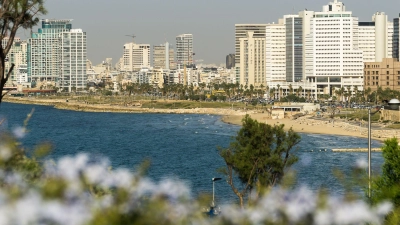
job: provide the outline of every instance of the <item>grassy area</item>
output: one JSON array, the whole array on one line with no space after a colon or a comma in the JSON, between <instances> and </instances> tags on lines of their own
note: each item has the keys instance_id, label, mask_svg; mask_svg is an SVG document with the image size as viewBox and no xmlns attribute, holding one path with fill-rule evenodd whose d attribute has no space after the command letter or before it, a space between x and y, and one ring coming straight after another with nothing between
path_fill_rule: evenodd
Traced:
<instances>
[{"instance_id":1,"label":"grassy area","mask_svg":"<svg viewBox=\"0 0 400 225\"><path fill-rule=\"evenodd\" d=\"M361 120L368 121L368 110L356 110L351 113L343 114L336 114L335 117L338 117L342 119L346 118L349 120ZM378 122L380 118L380 114L378 113L377 113L371 116L371 122Z\"/></svg>"},{"instance_id":2,"label":"grassy area","mask_svg":"<svg viewBox=\"0 0 400 225\"><path fill-rule=\"evenodd\" d=\"M227 109L231 108L236 109L243 109L245 108L249 110L264 110L271 107L271 105L263 106L259 104L255 106L241 102L222 102L200 101L176 100L168 100L161 98L156 98L148 96L111 96L89 95L84 96L41 96L38 98L45 99L68 99L71 101L86 102L90 104L101 104L122 105L120 106L129 105L133 105L136 103L141 103L143 108L168 109L181 109L204 108L222 108Z\"/></svg>"},{"instance_id":3,"label":"grassy area","mask_svg":"<svg viewBox=\"0 0 400 225\"><path fill-rule=\"evenodd\" d=\"M388 125L387 128L398 129L400 129L400 124L390 124L392 125Z\"/></svg>"}]
</instances>

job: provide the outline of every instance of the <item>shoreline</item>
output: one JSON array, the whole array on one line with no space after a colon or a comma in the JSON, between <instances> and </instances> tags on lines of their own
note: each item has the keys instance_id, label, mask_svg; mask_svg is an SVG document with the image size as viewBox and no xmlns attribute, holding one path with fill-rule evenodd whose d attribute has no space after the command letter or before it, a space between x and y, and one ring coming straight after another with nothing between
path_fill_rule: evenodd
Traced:
<instances>
[{"instance_id":1,"label":"shoreline","mask_svg":"<svg viewBox=\"0 0 400 225\"><path fill-rule=\"evenodd\" d=\"M342 120L335 120L334 125L326 120L316 120L309 116L304 116L295 120L287 118L284 119L274 120L268 117L267 113L260 113L256 111L234 110L230 109L212 108L177 109L158 109L144 108L133 106L124 106L105 104L86 104L72 100L68 102L60 99L56 100L52 99L21 98L7 97L2 100L5 102L20 104L26 104L52 106L57 109L74 111L89 112L125 113L154 113L177 114L206 114L221 115L221 122L242 126L242 118L247 114L249 114L251 118L256 120L259 122L272 125L284 124L287 131L291 127L295 132L302 133L315 134L332 135L347 136L363 138L368 138L368 131L364 128L354 125ZM394 137L399 138L400 136L400 130L393 130L384 129L376 130L374 129L372 133L371 138L382 142L388 138Z\"/></svg>"}]
</instances>

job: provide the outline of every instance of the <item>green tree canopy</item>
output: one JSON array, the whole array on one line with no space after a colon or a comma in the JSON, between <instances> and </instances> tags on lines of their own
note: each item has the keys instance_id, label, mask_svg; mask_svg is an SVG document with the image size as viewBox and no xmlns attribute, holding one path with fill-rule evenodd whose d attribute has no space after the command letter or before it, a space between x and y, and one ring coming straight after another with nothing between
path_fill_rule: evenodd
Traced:
<instances>
[{"instance_id":1,"label":"green tree canopy","mask_svg":"<svg viewBox=\"0 0 400 225\"><path fill-rule=\"evenodd\" d=\"M290 128L287 132L284 129L284 125L278 125L272 126L253 120L248 114L242 119L243 126L239 131L235 139L227 149L219 149L219 153L226 163L226 167L220 170L227 176L227 181L230 186L239 199L242 208L244 205L244 199L250 191L255 189L258 196L263 189L268 189L280 183L285 173L286 169L295 163L298 159L292 152L294 146L300 142L300 136ZM234 185L234 174L238 177L243 186L241 191Z\"/></svg>"},{"instance_id":2,"label":"green tree canopy","mask_svg":"<svg viewBox=\"0 0 400 225\"><path fill-rule=\"evenodd\" d=\"M400 207L400 147L396 138L394 138L385 140L384 145L382 148L383 151L384 163L382 167L382 174L377 180L373 182L371 197L372 202L376 203L383 200L390 200L396 207Z\"/></svg>"}]
</instances>

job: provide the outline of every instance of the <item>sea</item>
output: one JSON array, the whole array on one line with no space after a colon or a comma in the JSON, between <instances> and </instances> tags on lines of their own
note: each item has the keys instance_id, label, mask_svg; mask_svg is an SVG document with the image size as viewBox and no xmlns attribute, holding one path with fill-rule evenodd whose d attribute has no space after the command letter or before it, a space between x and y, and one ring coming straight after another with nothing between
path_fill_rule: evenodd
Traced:
<instances>
[{"instance_id":1,"label":"sea","mask_svg":"<svg viewBox=\"0 0 400 225\"><path fill-rule=\"evenodd\" d=\"M134 171L145 160L150 160L151 165L146 176L157 182L167 178L178 179L184 182L191 188L192 196L196 197L202 194L212 194L212 178L217 177L225 178L217 169L224 167L224 162L218 153L217 147L228 147L241 126L223 123L220 116L205 114L160 114L98 113L61 110L48 106L2 103L0 107L0 120L5 119L0 126L0 132L17 128L22 126L29 113L34 110L33 114L28 123L28 134L18 141L29 151L39 144L46 142L52 143L54 148L48 157L56 160L64 156L71 156L81 153L88 153L95 159L105 157L109 159L113 168L126 168ZM291 168L296 174L295 187L305 186L317 192L322 188L329 190L333 195L342 195L344 191L343 182L351 178L340 180L334 174L335 169L349 175L358 162L367 160L367 152L332 152L332 148L366 148L368 144L367 139L347 136L312 134L301 133L301 142L293 150L300 160ZM223 179L215 182L215 190L216 202L227 203L238 201L230 186ZM382 152L372 152L371 165L373 174L380 174L383 162ZM372 140L372 148L380 147L382 143ZM362 187L357 190L362 194Z\"/></svg>"}]
</instances>

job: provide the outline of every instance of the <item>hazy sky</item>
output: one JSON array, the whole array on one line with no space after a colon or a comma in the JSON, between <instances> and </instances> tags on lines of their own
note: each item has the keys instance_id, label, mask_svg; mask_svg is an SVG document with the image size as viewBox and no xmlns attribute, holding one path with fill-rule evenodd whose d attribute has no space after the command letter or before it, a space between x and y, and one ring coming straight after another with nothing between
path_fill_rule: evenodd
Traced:
<instances>
[{"instance_id":1,"label":"hazy sky","mask_svg":"<svg viewBox=\"0 0 400 225\"><path fill-rule=\"evenodd\" d=\"M154 45L158 45L167 41L175 46L175 36L184 33L192 33L194 37L194 45L195 59L203 59L205 63L224 63L226 54L234 53L234 24L239 23L268 23L277 22L283 15L295 13L306 8L310 10L321 11L323 5L327 5L330 0L213 0L47 0L45 4L49 13L42 18L55 19L73 19L73 28L82 28L87 34L87 56L95 65L108 58L112 58L114 65L122 55L124 43L131 42L132 38L125 35L136 35L135 42ZM344 0L345 7L362 21L371 21L371 15L378 11L385 12L388 16L390 21L400 13L400 0L392 0L366 1L356 0ZM19 32L22 39L28 38L29 32Z\"/></svg>"}]
</instances>

